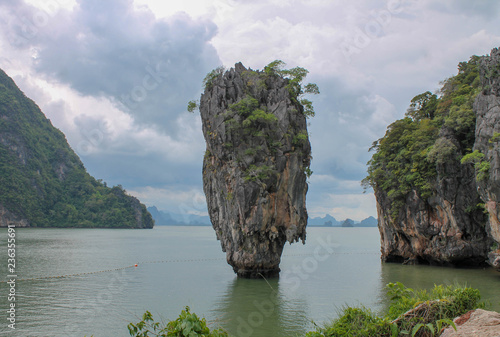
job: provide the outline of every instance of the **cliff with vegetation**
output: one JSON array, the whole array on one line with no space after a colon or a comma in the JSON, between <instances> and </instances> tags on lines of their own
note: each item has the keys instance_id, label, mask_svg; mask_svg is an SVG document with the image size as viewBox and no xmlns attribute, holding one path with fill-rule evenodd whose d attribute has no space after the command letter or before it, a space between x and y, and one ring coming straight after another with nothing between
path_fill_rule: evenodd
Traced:
<instances>
[{"instance_id":1,"label":"cliff with vegetation","mask_svg":"<svg viewBox=\"0 0 500 337\"><path fill-rule=\"evenodd\" d=\"M458 74L444 81L439 95L428 92L418 95L413 99L405 117L390 125L385 136L373 143L372 150L376 150L369 164L368 175L364 183L373 187L376 196L383 260L410 263L427 263L449 265L481 265L488 261L496 267L500 267L498 244L500 240L499 210L498 206L500 166L498 143L500 139L500 113L499 98L500 52L495 48L489 56L474 56L467 62L461 62L458 67Z\"/></svg>"},{"instance_id":2,"label":"cliff with vegetation","mask_svg":"<svg viewBox=\"0 0 500 337\"><path fill-rule=\"evenodd\" d=\"M306 117L313 115L311 102L300 97L305 93L318 93L317 85L309 84L303 87L302 82L308 71L302 68L281 70L282 61L274 61L262 71L247 70L240 62L227 72L217 68L205 78L205 91L201 98L200 109L207 148L203 164L203 181L210 218L228 262L240 277L278 276L281 255L285 242L304 241L306 236L307 213L306 208L307 177L310 172L311 149L308 137Z\"/></svg>"},{"instance_id":3,"label":"cliff with vegetation","mask_svg":"<svg viewBox=\"0 0 500 337\"><path fill-rule=\"evenodd\" d=\"M126 194L120 186L110 188L87 173L81 161L68 144L63 133L55 129L36 104L22 93L11 78L0 69L0 228L13 224L19 227L79 227L152 228L154 223L146 207L135 198Z\"/></svg>"}]
</instances>

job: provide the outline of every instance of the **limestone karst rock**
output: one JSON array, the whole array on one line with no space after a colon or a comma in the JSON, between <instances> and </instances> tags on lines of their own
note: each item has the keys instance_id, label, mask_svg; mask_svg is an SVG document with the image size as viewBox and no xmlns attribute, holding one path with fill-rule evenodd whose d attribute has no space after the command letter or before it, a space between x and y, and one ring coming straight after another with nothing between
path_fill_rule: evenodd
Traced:
<instances>
[{"instance_id":1,"label":"limestone karst rock","mask_svg":"<svg viewBox=\"0 0 500 337\"><path fill-rule=\"evenodd\" d=\"M485 218L481 211L477 210L470 212L468 208L481 202L476 190L474 175L472 170L461 167L460 163L451 163L438 168L440 175L433 181L435 188L435 195L429 198L422 198L415 189L410 192L397 218L393 218L390 214L390 199L387 194L380 190L376 192L379 229L381 236L381 247L382 259L387 262L402 262L410 264L426 263L444 265L468 265L472 266L484 264L490 244L489 238L484 226Z\"/></svg>"},{"instance_id":2,"label":"limestone karst rock","mask_svg":"<svg viewBox=\"0 0 500 337\"><path fill-rule=\"evenodd\" d=\"M207 149L204 157L203 168L203 183L210 218L227 260L238 276L250 278L277 276L283 247L286 241L292 243L306 238L307 213L306 209L307 175L312 157L303 105L298 100L301 90L295 81L272 71L252 71L239 63L226 72L214 72L208 79L199 105Z\"/></svg>"},{"instance_id":3,"label":"limestone karst rock","mask_svg":"<svg viewBox=\"0 0 500 337\"><path fill-rule=\"evenodd\" d=\"M446 80L439 97L430 93L417 96L412 102L417 102L404 119L391 124L385 137L373 144L377 151L370 163L368 180L376 193L382 257L384 261L454 265L483 265L487 262L500 270L500 210L499 206L500 190L500 52L494 48L489 56L473 56L469 62L460 62L458 75Z\"/></svg>"},{"instance_id":4,"label":"limestone karst rock","mask_svg":"<svg viewBox=\"0 0 500 337\"><path fill-rule=\"evenodd\" d=\"M491 265L500 270L500 199L500 51L495 48L490 55L482 58L480 64L481 85L483 89L476 99L474 106L474 110L476 113L476 128L474 150L478 151L484 155L484 160L489 169L483 179L478 179L478 191L485 205L485 208L488 213L488 220L487 227L491 237L496 243L489 255L489 261Z\"/></svg>"}]
</instances>

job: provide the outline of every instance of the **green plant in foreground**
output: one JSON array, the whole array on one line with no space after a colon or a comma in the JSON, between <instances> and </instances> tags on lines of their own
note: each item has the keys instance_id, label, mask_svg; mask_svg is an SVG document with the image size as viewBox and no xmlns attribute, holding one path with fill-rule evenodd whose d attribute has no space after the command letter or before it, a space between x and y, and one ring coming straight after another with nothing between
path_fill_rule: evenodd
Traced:
<instances>
[{"instance_id":1,"label":"green plant in foreground","mask_svg":"<svg viewBox=\"0 0 500 337\"><path fill-rule=\"evenodd\" d=\"M391 302L383 317L378 316L369 309L365 308L345 307L337 318L328 325L322 328L317 326L316 331L307 332L306 337L394 337L403 336L420 337L439 336L443 328L449 325L456 329L452 319L462 315L473 309L485 307L480 301L479 290L468 287L435 285L431 291L423 290L417 291L406 287L400 282L387 284L387 295ZM154 320L151 313L147 311L139 323L127 325L130 335L134 337L147 337L151 336L164 337L174 336L179 337L229 337L228 333L219 329L210 331L204 318L200 318L186 307L177 319L162 325Z\"/></svg>"},{"instance_id":2,"label":"green plant in foreground","mask_svg":"<svg viewBox=\"0 0 500 337\"><path fill-rule=\"evenodd\" d=\"M391 324L397 324L399 333L403 335L420 336L434 336L440 331L443 326L448 325L454 326L452 319L478 307L485 306L479 302L480 298L479 290L468 287L435 285L431 291L422 290L418 291L405 287L400 282L388 284L388 296L390 296L392 301L387 313L387 318L392 319Z\"/></svg>"},{"instance_id":3,"label":"green plant in foreground","mask_svg":"<svg viewBox=\"0 0 500 337\"><path fill-rule=\"evenodd\" d=\"M146 337L150 336L167 337L194 337L198 336L207 337L226 337L229 335L224 331L219 329L211 331L207 326L204 318L200 319L196 314L190 312L190 308L186 306L177 319L169 322L166 326L161 326L160 322L155 322L151 313L147 310L144 314L141 321L135 324L131 323L128 325L128 329L131 336L136 337Z\"/></svg>"},{"instance_id":4,"label":"green plant in foreground","mask_svg":"<svg viewBox=\"0 0 500 337\"><path fill-rule=\"evenodd\" d=\"M314 337L347 336L352 337L375 336L390 336L390 323L386 320L378 317L367 308L357 308L347 307L342 310L342 315L329 326L306 334L306 337Z\"/></svg>"},{"instance_id":5,"label":"green plant in foreground","mask_svg":"<svg viewBox=\"0 0 500 337\"><path fill-rule=\"evenodd\" d=\"M436 286L430 291L423 290L417 291L406 287L399 282L387 284L387 295L391 302L383 317L376 316L369 309L348 307L343 309L338 318L329 325L323 328L318 328L314 331L308 333L305 337L331 337L338 336L361 337L370 337L374 336L389 337L408 336L417 337L438 336L443 328L450 325L456 329L452 319L469 311L484 306L479 302L480 296L479 291L468 287L450 286Z\"/></svg>"}]
</instances>

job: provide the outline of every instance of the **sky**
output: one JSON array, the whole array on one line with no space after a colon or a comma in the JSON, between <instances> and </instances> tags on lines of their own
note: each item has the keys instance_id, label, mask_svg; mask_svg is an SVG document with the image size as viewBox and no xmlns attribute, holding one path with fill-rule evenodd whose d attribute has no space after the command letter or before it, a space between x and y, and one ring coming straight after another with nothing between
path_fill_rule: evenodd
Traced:
<instances>
[{"instance_id":1,"label":"sky","mask_svg":"<svg viewBox=\"0 0 500 337\"><path fill-rule=\"evenodd\" d=\"M310 70L307 81L318 84L321 94L312 98L317 115L308 122L313 157L307 202L308 213L312 217L331 215L340 220L347 218L359 220L376 215L376 202L371 190L364 192L359 182L366 176L366 164L372 155L367 151L373 142L383 136L388 125L404 115L412 97L426 91L437 92L441 81L457 73L457 64L475 55L485 55L500 44L500 2L496 0L203 0L166 1L152 0L0 0L0 67L13 78L24 93L37 103L55 127L64 132L70 145L80 157L90 174L112 185L121 185L145 204L170 213L207 215L202 185L202 163L205 147L199 114L186 112L187 101L200 98L204 76L219 65L231 69L237 61L252 69L261 69L273 60L282 59L289 68L299 66Z\"/></svg>"}]
</instances>

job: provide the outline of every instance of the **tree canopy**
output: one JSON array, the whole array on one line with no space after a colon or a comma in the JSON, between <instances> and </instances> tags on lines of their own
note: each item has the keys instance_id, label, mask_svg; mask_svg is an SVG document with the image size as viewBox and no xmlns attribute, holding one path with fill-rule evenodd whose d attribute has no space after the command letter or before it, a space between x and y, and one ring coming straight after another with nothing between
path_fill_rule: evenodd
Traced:
<instances>
[{"instance_id":1,"label":"tree canopy","mask_svg":"<svg viewBox=\"0 0 500 337\"><path fill-rule=\"evenodd\" d=\"M78 157L69 146L63 133L54 128L35 103L24 95L4 72L0 70L0 203L11 212L29 221L32 226L47 227L137 227L137 210L141 215L144 227L153 227L153 221L146 209L137 199L126 194L121 186L110 188L104 183L89 175Z\"/></svg>"},{"instance_id":2,"label":"tree canopy","mask_svg":"<svg viewBox=\"0 0 500 337\"><path fill-rule=\"evenodd\" d=\"M445 80L439 94L433 94L429 90L414 97L404 118L396 121L388 127L385 136L375 141L370 149L376 151L368 163L368 176L361 182L365 187L372 186L375 191L384 191L391 200L391 213L395 217L405 202L407 196L410 191L416 190L423 199L428 198L433 194L435 179L437 175L437 165L442 165L450 162L459 163L462 157L472 152L474 142L475 118L472 107L475 98L480 91L478 64L480 57L474 56L467 62L461 62L458 67L459 71L457 75ZM438 136L444 127L453 135L457 142Z\"/></svg>"}]
</instances>

